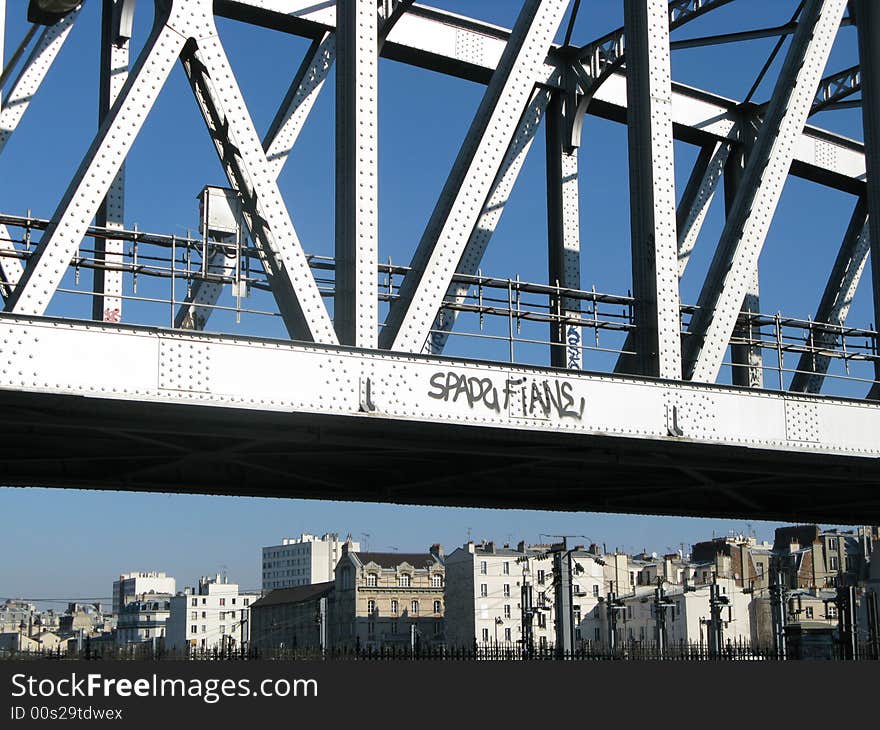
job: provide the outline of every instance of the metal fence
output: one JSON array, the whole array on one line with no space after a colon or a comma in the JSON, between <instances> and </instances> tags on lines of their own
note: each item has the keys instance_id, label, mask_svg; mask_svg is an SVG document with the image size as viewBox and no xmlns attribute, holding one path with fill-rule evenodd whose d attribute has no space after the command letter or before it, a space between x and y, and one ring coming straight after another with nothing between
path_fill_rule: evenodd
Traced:
<instances>
[{"instance_id":1,"label":"metal fence","mask_svg":"<svg viewBox=\"0 0 880 730\"><path fill-rule=\"evenodd\" d=\"M839 643L811 649L802 656L791 650L784 656L772 646L756 646L746 643L729 643L717 650L704 643L677 643L662 648L650 643L635 642L620 647L613 651L601 646L585 645L568 652L557 651L553 646L538 646L529 651L514 645L495 644L467 647L433 646L429 647L389 646L375 648L339 647L323 650L317 647L260 649L255 647L249 649L229 648L171 650L149 644L136 644L92 647L87 644L80 650L60 651L0 651L0 660L29 660L38 659L99 661L104 660L159 661L239 661L260 660L293 661L518 661L770 661L811 659L816 660L880 660L880 648L875 641L858 644L854 657L848 657Z\"/></svg>"}]
</instances>

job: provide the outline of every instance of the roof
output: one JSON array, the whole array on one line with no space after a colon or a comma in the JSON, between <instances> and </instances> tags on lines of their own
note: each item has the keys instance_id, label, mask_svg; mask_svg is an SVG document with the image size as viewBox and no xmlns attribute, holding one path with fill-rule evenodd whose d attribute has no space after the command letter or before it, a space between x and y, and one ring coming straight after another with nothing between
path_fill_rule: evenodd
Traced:
<instances>
[{"instance_id":1,"label":"roof","mask_svg":"<svg viewBox=\"0 0 880 730\"><path fill-rule=\"evenodd\" d=\"M359 562L365 565L372 562L383 568L393 569L403 563L407 563L418 569L425 569L433 567L439 563L438 559L431 553L411 553L389 552L353 552L348 554L355 556Z\"/></svg>"},{"instance_id":2,"label":"roof","mask_svg":"<svg viewBox=\"0 0 880 730\"><path fill-rule=\"evenodd\" d=\"M277 605L302 602L319 598L328 594L333 590L334 581L325 582L272 590L264 596L251 604L251 608L259 608Z\"/></svg>"}]
</instances>

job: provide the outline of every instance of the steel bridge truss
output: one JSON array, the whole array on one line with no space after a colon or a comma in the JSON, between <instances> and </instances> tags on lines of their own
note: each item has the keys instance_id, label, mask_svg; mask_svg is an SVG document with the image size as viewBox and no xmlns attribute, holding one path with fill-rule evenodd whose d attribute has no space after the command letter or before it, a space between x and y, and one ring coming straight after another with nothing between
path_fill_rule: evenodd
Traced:
<instances>
[{"instance_id":1,"label":"steel bridge truss","mask_svg":"<svg viewBox=\"0 0 880 730\"><path fill-rule=\"evenodd\" d=\"M869 258L876 322L880 317L880 112L880 10L872 0L806 0L786 26L672 41L669 33L735 0L623 0L625 26L586 45L573 44L570 0L525 0L510 31L405 0L336 0L155 0L154 29L132 64L129 55L135 0L102 0L100 126L54 213L48 220L10 212L0 214L0 293L3 299L0 399L7 407L0 478L12 483L281 494L421 502L787 517L802 488L832 481L841 498L798 509L804 518L845 520L880 514L877 485L880 445L878 332L846 325L847 315ZM379 263L377 200L379 56L485 84L485 92L410 263ZM239 207L245 235L235 240L148 232L125 227L125 159L173 68L180 61ZM853 195L854 213L812 320L760 313L757 265L787 176L794 175ZM578 152L586 113L628 124L633 291L622 296L581 287ZM276 181L336 63L336 241L332 259L306 253ZM256 130L215 26L217 16L310 38L311 45L265 137ZM546 135L548 270L524 280L485 276L480 265L540 126ZM789 40L769 102L745 105L672 82L671 50L768 36ZM33 26L2 68L0 154L81 15L74 7ZM697 303L680 302L679 284L722 180L727 216ZM212 316L279 316L289 341L208 332ZM863 144L807 124L812 113L861 105L865 131ZM825 68L837 33L855 25L861 63L842 71ZM88 295L93 319L73 320L45 314L57 293ZM673 140L700 146L686 189L675 195ZM454 359L443 354L452 335L494 342L484 359ZM864 399L820 395L836 360L851 384L864 381ZM148 326L127 317L130 300L167 306L167 326ZM170 296L138 295L138 280L170 281ZM93 272L88 292L65 283L70 270ZM271 293L274 309L244 303L251 290ZM545 352L539 365L517 362L519 351ZM456 327L463 314L479 322L479 333ZM732 386L717 383L724 365L733 369ZM391 478L380 465L389 454L397 461ZM0 0L0 61L6 9ZM172 454L146 455L149 445ZM231 286L234 304L220 300Z\"/></svg>"}]
</instances>

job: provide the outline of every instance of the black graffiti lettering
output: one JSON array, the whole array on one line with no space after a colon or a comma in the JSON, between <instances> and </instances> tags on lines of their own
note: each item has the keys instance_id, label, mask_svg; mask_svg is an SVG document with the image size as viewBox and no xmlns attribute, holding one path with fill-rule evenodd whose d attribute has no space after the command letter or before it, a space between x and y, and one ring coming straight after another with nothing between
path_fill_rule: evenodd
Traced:
<instances>
[{"instance_id":1,"label":"black graffiti lettering","mask_svg":"<svg viewBox=\"0 0 880 730\"><path fill-rule=\"evenodd\" d=\"M553 379L530 380L526 378L506 378L501 389L488 377L470 377L450 371L434 373L429 379L430 387L427 395L433 399L455 403L463 399L471 409L481 406L497 413L513 408L524 417L548 417L553 413L562 418L582 419L586 403L583 397L575 399L572 383ZM513 404L517 398L519 403Z\"/></svg>"},{"instance_id":2,"label":"black graffiti lettering","mask_svg":"<svg viewBox=\"0 0 880 730\"><path fill-rule=\"evenodd\" d=\"M581 396L579 404L579 410L574 410L575 400L571 393L572 387L571 382L563 382L560 387L561 397L564 403L559 412L560 417L570 417L581 421L585 407L585 399Z\"/></svg>"}]
</instances>

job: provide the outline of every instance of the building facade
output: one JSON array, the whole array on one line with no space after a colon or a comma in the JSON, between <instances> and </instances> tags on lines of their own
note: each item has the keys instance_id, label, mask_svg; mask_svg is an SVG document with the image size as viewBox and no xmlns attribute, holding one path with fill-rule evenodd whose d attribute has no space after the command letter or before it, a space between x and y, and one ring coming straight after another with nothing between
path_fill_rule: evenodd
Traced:
<instances>
[{"instance_id":1,"label":"building facade","mask_svg":"<svg viewBox=\"0 0 880 730\"><path fill-rule=\"evenodd\" d=\"M346 545L335 572L334 598L331 609L330 641L334 647L351 649L378 650L382 648L425 647L439 646L445 644L444 625L444 595L445 571L443 550L435 544L428 553L390 553L349 551Z\"/></svg>"},{"instance_id":2,"label":"building facade","mask_svg":"<svg viewBox=\"0 0 880 730\"><path fill-rule=\"evenodd\" d=\"M176 591L176 583L174 577L167 576L164 572L151 571L147 572L133 572L120 575L118 579L113 582L113 595L112 612L118 615L126 602L144 594L152 593L168 595L174 595Z\"/></svg>"},{"instance_id":3,"label":"building facade","mask_svg":"<svg viewBox=\"0 0 880 730\"><path fill-rule=\"evenodd\" d=\"M167 620L170 615L172 595L168 594L150 593L128 599L117 617L116 640L117 645L149 642L156 646L161 645L164 641Z\"/></svg>"},{"instance_id":4,"label":"building facade","mask_svg":"<svg viewBox=\"0 0 880 730\"><path fill-rule=\"evenodd\" d=\"M251 605L251 647L261 652L307 650L319 650L328 639L327 628L332 610L334 581L271 591Z\"/></svg>"},{"instance_id":5,"label":"building facade","mask_svg":"<svg viewBox=\"0 0 880 730\"><path fill-rule=\"evenodd\" d=\"M258 599L260 594L239 592L239 585L228 582L225 576L218 575L211 577L202 577L196 588L189 588L171 598L171 611L166 623L165 646L173 650L197 649L202 650L227 649L238 649L249 644L249 606Z\"/></svg>"},{"instance_id":6,"label":"building facade","mask_svg":"<svg viewBox=\"0 0 880 730\"><path fill-rule=\"evenodd\" d=\"M342 545L348 542L350 550L357 551L361 548L358 542L352 541L350 537L341 541L337 533L326 533L320 537L305 533L297 538L284 538L280 545L269 546L262 549L262 587L264 591L333 581L335 568L342 554Z\"/></svg>"}]
</instances>

